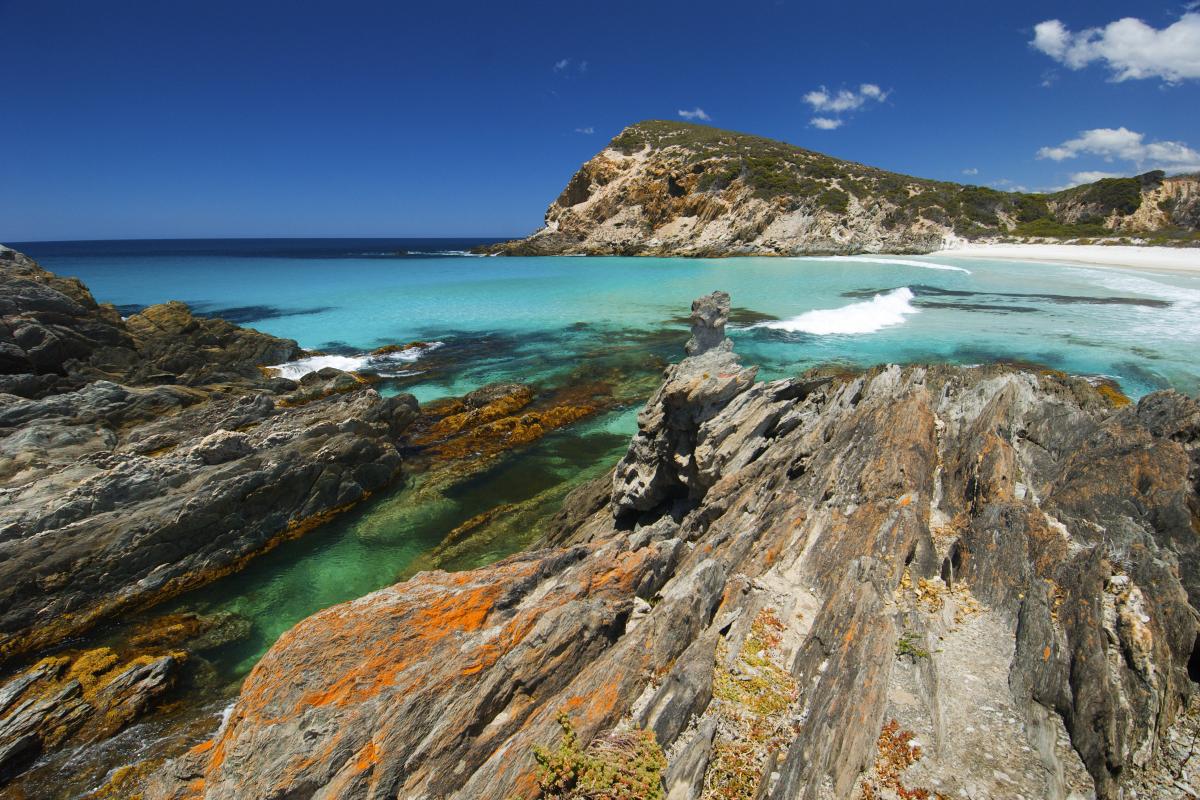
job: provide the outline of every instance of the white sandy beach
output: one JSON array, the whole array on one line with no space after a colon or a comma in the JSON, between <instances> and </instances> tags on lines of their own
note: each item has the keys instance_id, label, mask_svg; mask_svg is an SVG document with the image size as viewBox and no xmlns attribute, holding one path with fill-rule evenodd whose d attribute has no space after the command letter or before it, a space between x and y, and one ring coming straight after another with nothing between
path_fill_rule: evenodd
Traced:
<instances>
[{"instance_id":1,"label":"white sandy beach","mask_svg":"<svg viewBox=\"0 0 1200 800\"><path fill-rule=\"evenodd\" d=\"M1155 246L1106 245L973 243L959 244L935 252L930 255L963 258L1032 261L1049 261L1094 266L1106 266L1134 269L1183 272L1191 274L1200 274L1200 248L1182 248Z\"/></svg>"}]
</instances>

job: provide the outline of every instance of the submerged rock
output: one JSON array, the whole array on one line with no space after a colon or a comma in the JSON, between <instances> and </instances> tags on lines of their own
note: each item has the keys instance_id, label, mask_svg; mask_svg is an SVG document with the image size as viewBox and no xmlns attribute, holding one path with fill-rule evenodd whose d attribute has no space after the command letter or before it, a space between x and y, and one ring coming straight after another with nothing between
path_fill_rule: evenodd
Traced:
<instances>
[{"instance_id":1,"label":"submerged rock","mask_svg":"<svg viewBox=\"0 0 1200 800\"><path fill-rule=\"evenodd\" d=\"M718 294L698 301L692 353L672 369L640 415L637 437L611 477L572 493L547 546L465 574L429 573L309 617L283 636L253 670L224 729L152 777L147 798L412 797L501 798L546 796L533 750L562 741L564 711L584 753L602 751L631 725L651 729L668 758L664 788L673 797L709 797L736 784L739 796L783 798L923 796L1117 797L1136 786L1140 797L1179 797L1172 768L1200 757L1193 731L1198 616L1196 480L1200 458L1197 402L1168 391L1118 409L1084 380L1014 368L901 367L756 383L719 334L729 300Z\"/></svg>"}]
</instances>

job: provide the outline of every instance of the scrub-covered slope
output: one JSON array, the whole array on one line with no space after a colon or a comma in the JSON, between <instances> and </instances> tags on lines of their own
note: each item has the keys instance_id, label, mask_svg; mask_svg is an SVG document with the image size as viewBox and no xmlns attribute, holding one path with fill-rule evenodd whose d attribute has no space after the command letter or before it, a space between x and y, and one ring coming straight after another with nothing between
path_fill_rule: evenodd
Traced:
<instances>
[{"instance_id":1,"label":"scrub-covered slope","mask_svg":"<svg viewBox=\"0 0 1200 800\"><path fill-rule=\"evenodd\" d=\"M1074 237L1132 233L1191 237L1200 223L1200 181L1195 176L1167 178L1159 171L1132 178L1108 179L1053 194L1025 194L916 178L842 160L774 140L682 122L648 121L630 126L581 167L545 214L545 227L528 238L495 246L493 252L527 255L586 254L718 256L748 254L777 255L869 252L918 253L935 250L949 234L970 238L999 235Z\"/></svg>"}]
</instances>

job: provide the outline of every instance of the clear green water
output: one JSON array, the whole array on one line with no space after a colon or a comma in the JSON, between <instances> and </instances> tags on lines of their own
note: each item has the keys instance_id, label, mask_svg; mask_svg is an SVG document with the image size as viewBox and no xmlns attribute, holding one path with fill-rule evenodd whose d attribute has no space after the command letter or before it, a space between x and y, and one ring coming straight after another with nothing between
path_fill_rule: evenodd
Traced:
<instances>
[{"instance_id":1,"label":"clear green water","mask_svg":"<svg viewBox=\"0 0 1200 800\"><path fill-rule=\"evenodd\" d=\"M444 535L465 521L502 503L521 506L510 513L515 530L505 529L498 540L486 542L442 566L453 570L485 565L519 550L538 534L537 521L552 515L569 489L604 472L624 450L628 437L605 430L606 421L552 435L519 454L505 456L485 471L428 498L420 492L420 477L407 486L339 519L299 541L287 543L251 563L246 570L191 593L158 610L163 613L185 609L206 613L235 612L255 622L251 637L214 653L213 660L227 678L235 680L245 674L283 632L314 611L363 595L408 576L422 565L420 560L443 540Z\"/></svg>"}]
</instances>

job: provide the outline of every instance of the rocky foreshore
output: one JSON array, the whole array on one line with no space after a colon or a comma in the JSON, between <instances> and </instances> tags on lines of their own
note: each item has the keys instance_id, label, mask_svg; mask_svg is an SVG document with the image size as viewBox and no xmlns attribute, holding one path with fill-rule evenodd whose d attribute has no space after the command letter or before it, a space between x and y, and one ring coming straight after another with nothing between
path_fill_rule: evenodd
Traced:
<instances>
[{"instance_id":1,"label":"rocky foreshore","mask_svg":"<svg viewBox=\"0 0 1200 800\"><path fill-rule=\"evenodd\" d=\"M299 535L391 483L401 471L400 436L418 414L412 396L384 397L357 376L325 369L299 382L270 377L261 368L301 355L297 344L218 320L195 317L181 302L154 306L123 320L112 306L98 305L81 282L51 274L20 253L0 248L0 665L11 668L38 651L58 645L116 614L141 608L232 571L281 540ZM104 649L41 660L0 687L0 782L50 747L106 737L139 716L171 683L186 653L166 645L127 661Z\"/></svg>"},{"instance_id":2,"label":"rocky foreshore","mask_svg":"<svg viewBox=\"0 0 1200 800\"><path fill-rule=\"evenodd\" d=\"M1135 404L1070 376L1011 367L881 367L859 375L820 375L764 383L739 362L723 332L730 300L718 293L696 301L687 358L671 368L639 417L639 432L612 474L573 493L540 547L485 568L453 574L434 571L316 614L286 633L255 668L223 728L151 777L146 798L408 798L661 797L675 798L1188 797L1200 786L1200 655L1197 636L1200 599L1200 406L1174 391L1153 393Z\"/></svg>"}]
</instances>

